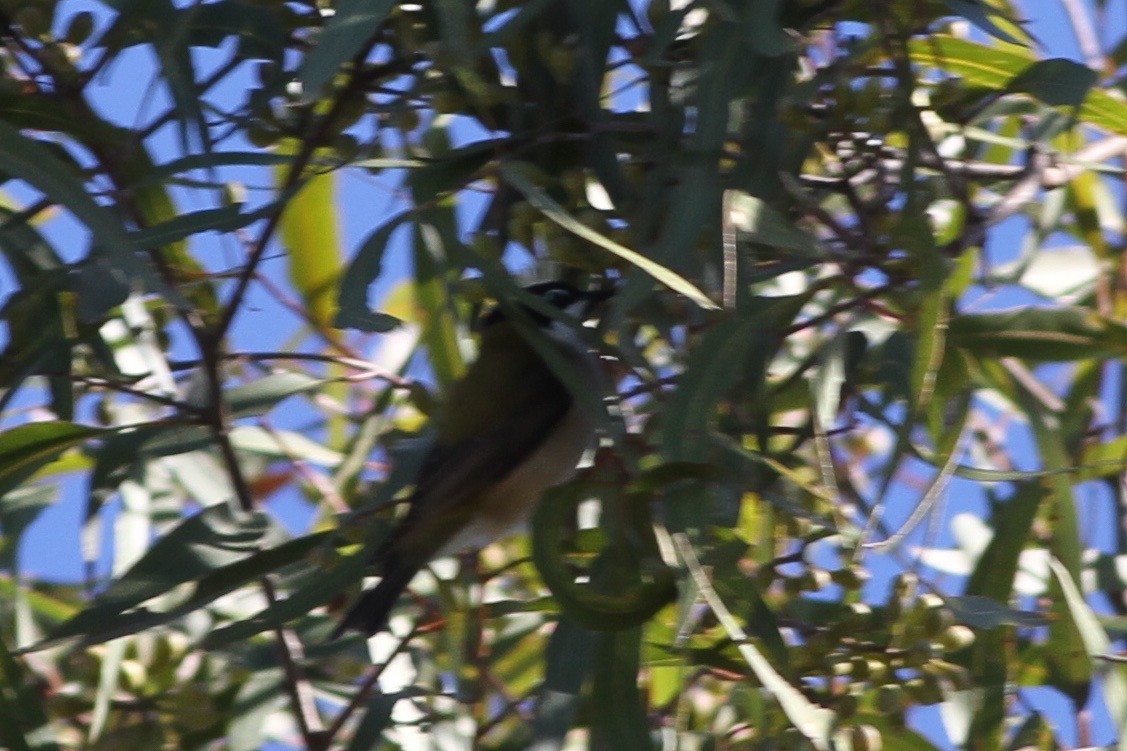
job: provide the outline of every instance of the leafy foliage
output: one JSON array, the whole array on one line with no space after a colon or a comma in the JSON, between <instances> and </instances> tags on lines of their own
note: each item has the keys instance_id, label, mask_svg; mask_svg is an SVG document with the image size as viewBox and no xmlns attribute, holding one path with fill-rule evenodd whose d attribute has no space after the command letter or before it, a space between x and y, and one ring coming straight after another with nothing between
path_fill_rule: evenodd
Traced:
<instances>
[{"instance_id":1,"label":"leafy foliage","mask_svg":"<svg viewBox=\"0 0 1127 751\"><path fill-rule=\"evenodd\" d=\"M1084 51L1086 64L1045 55L1018 20L1029 12L1003 0L824 2L553 0L437 3L107 0L92 10L61 0L0 1L0 249L5 260L0 365L0 743L13 749L258 748L268 739L303 748L657 748L1053 748L1127 736L1127 678L1117 657L1127 603L1118 557L1127 554L1123 473L1127 466L1122 187L1127 108L1121 92L1124 39ZM539 276L613 280L621 290L597 329L580 331L605 356L616 387L608 410L587 394L604 425L602 445L575 480L545 497L531 535L490 547L477 559L435 562L375 641L326 640L419 466L421 426L465 367L480 304L517 300L530 269ZM79 507L84 583L57 584L25 566L40 514L68 502ZM146 103L125 117L108 95L148 74ZM358 184L379 185L391 199L358 209L346 196ZM1031 689L1049 689L1067 723L1022 700ZM1096 39L1081 13L1077 38Z\"/></svg>"}]
</instances>

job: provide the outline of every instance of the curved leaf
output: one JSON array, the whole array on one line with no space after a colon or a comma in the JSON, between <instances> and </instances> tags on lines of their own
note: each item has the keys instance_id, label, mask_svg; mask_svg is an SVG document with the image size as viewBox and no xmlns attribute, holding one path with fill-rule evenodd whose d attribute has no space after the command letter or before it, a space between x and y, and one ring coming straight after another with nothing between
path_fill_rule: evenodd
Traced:
<instances>
[{"instance_id":1,"label":"curved leaf","mask_svg":"<svg viewBox=\"0 0 1127 751\"><path fill-rule=\"evenodd\" d=\"M0 433L0 498L27 480L36 472L54 460L66 450L83 444L89 439L106 435L113 432L104 429L88 427L68 422L57 421L25 424Z\"/></svg>"},{"instance_id":2,"label":"curved leaf","mask_svg":"<svg viewBox=\"0 0 1127 751\"><path fill-rule=\"evenodd\" d=\"M671 270L591 229L574 218L561 206L532 182L513 164L503 164L500 171L505 180L524 195L531 205L538 209L548 218L570 232L611 252L632 264L672 290L688 298L704 309L713 310L720 308L711 299L690 282Z\"/></svg>"}]
</instances>

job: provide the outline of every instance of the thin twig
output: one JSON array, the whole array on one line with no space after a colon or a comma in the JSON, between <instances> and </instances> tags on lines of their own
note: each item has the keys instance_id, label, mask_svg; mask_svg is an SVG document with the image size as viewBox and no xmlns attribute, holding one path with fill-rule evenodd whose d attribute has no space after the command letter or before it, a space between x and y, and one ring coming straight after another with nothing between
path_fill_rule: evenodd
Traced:
<instances>
[{"instance_id":1,"label":"thin twig","mask_svg":"<svg viewBox=\"0 0 1127 751\"><path fill-rule=\"evenodd\" d=\"M182 400L160 394L150 392L118 382L102 378L71 373L66 375L71 381L93 387L119 392L174 408L179 411L191 414L200 414L205 410L201 407ZM53 375L44 372L43 375Z\"/></svg>"},{"instance_id":2,"label":"thin twig","mask_svg":"<svg viewBox=\"0 0 1127 751\"><path fill-rule=\"evenodd\" d=\"M311 361L339 365L360 371L360 376L380 379L400 388L410 388L413 384L412 379L402 377L390 372L374 368L371 362L362 359L317 353L269 351L265 352L247 352L223 353L222 360L230 361L267 362L279 360ZM179 360L168 363L171 370L190 370L203 366L203 360Z\"/></svg>"},{"instance_id":3,"label":"thin twig","mask_svg":"<svg viewBox=\"0 0 1127 751\"><path fill-rule=\"evenodd\" d=\"M353 57L348 81L336 95L327 113L317 121L316 126L301 142L301 147L290 164L285 178L279 189L279 194L284 195L299 183L320 142L327 136L343 111L351 96L361 90L365 82L364 63L382 33L382 24ZM241 303L253 279L284 213L287 201L274 210L266 220L257 240L251 249L245 265L236 282L235 287L216 324L211 331L211 337L217 342L223 338L241 307Z\"/></svg>"},{"instance_id":4,"label":"thin twig","mask_svg":"<svg viewBox=\"0 0 1127 751\"><path fill-rule=\"evenodd\" d=\"M854 297L836 304L827 309L823 312L806 320L793 324L780 332L780 337L786 338L804 329L816 327L831 320L839 314L856 307L871 299L879 296L893 289L894 285L885 284L863 290Z\"/></svg>"},{"instance_id":5,"label":"thin twig","mask_svg":"<svg viewBox=\"0 0 1127 751\"><path fill-rule=\"evenodd\" d=\"M333 721L325 732L326 745L330 744L337 736L353 714L357 712L376 688L380 678L393 660L423 628L420 622L416 622L408 633L400 639L396 646L383 662L370 668L367 674L361 683L357 692L349 703Z\"/></svg>"},{"instance_id":6,"label":"thin twig","mask_svg":"<svg viewBox=\"0 0 1127 751\"><path fill-rule=\"evenodd\" d=\"M334 513L343 514L349 512L350 508L329 480L309 467L309 463L295 454L289 447L284 436L264 417L259 420L261 426L277 444L289 463L302 478L321 495Z\"/></svg>"},{"instance_id":7,"label":"thin twig","mask_svg":"<svg viewBox=\"0 0 1127 751\"><path fill-rule=\"evenodd\" d=\"M315 318L308 307L299 304L285 293L283 289L272 281L266 274L257 273L256 280L277 302L303 321L333 348L354 359L361 359L360 354L351 348L336 335L333 331L326 328L324 323Z\"/></svg>"}]
</instances>

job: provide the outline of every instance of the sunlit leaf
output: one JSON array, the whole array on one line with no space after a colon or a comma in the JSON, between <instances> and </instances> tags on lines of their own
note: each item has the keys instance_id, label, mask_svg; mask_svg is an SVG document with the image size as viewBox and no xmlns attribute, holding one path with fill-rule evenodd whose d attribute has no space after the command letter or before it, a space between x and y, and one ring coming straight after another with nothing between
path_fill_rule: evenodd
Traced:
<instances>
[{"instance_id":1,"label":"sunlit leaf","mask_svg":"<svg viewBox=\"0 0 1127 751\"><path fill-rule=\"evenodd\" d=\"M66 450L79 446L92 438L106 435L108 431L67 422L57 421L25 424L0 433L0 497L27 480L37 471L55 459Z\"/></svg>"},{"instance_id":2,"label":"sunlit leaf","mask_svg":"<svg viewBox=\"0 0 1127 751\"><path fill-rule=\"evenodd\" d=\"M288 253L290 279L303 298L313 321L325 327L330 326L336 314L337 287L342 270L340 239L337 216L336 173L329 172L308 177L298 192L287 201L280 223L280 238ZM276 169L276 178L279 185L283 184L289 173L289 166ZM287 141L283 152L296 149L293 143Z\"/></svg>"},{"instance_id":3,"label":"sunlit leaf","mask_svg":"<svg viewBox=\"0 0 1127 751\"><path fill-rule=\"evenodd\" d=\"M1099 658L1108 655L1111 649L1111 641L1095 614L1087 603L1066 567L1058 560L1051 558L1049 563L1054 576L1061 588L1065 602L1065 613L1074 625L1081 638L1087 657L1093 659L1093 667L1102 675L1104 700L1119 734L1127 730L1127 665L1097 662Z\"/></svg>"},{"instance_id":4,"label":"sunlit leaf","mask_svg":"<svg viewBox=\"0 0 1127 751\"><path fill-rule=\"evenodd\" d=\"M556 202L533 183L513 165L504 165L501 170L506 180L521 192L530 203L541 211L551 220L580 237L605 249L634 265L674 291L680 293L706 309L717 309L716 304L690 282L663 266L630 249L623 246L585 226L569 214Z\"/></svg>"}]
</instances>

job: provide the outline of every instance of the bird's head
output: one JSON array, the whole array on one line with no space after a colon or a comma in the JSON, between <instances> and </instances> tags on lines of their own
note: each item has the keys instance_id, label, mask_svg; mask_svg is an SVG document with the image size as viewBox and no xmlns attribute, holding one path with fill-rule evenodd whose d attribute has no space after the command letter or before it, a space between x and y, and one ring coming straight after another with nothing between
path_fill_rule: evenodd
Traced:
<instances>
[{"instance_id":1,"label":"bird's head","mask_svg":"<svg viewBox=\"0 0 1127 751\"><path fill-rule=\"evenodd\" d=\"M558 281L552 281L534 284L525 288L525 292L532 294L548 305L561 311L580 321L591 318L599 304L611 297L614 293L613 288L599 288L591 290L581 290L566 282ZM553 318L542 310L529 304L521 303L521 310L542 329L552 326ZM484 317L481 324L482 328L508 319L508 315L502 306L497 306Z\"/></svg>"}]
</instances>

